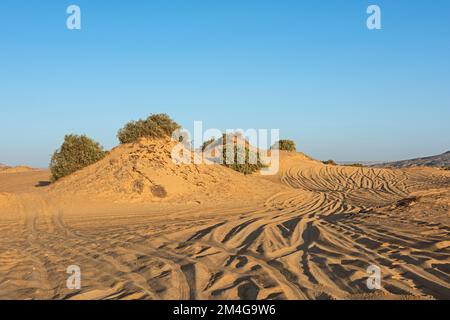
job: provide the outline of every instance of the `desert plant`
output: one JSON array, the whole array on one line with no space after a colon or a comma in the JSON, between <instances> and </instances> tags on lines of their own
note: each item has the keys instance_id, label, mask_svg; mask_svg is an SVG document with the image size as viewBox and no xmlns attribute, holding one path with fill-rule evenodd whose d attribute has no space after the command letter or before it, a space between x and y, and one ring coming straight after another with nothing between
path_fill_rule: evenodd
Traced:
<instances>
[{"instance_id":1,"label":"desert plant","mask_svg":"<svg viewBox=\"0 0 450 320\"><path fill-rule=\"evenodd\" d=\"M323 164L329 165L333 165L335 166L338 164L333 160L326 160L328 161L323 161Z\"/></svg>"},{"instance_id":2,"label":"desert plant","mask_svg":"<svg viewBox=\"0 0 450 320\"><path fill-rule=\"evenodd\" d=\"M155 185L151 187L151 191L154 196L160 198L165 198L167 196L167 192L166 190L163 186L159 185Z\"/></svg>"},{"instance_id":3,"label":"desert plant","mask_svg":"<svg viewBox=\"0 0 450 320\"><path fill-rule=\"evenodd\" d=\"M223 142L223 165L238 172L242 173L246 175L254 173L262 168L266 167L260 160L260 156L259 152L251 151L247 143L245 143L245 146L238 145L236 139L227 139L227 135L225 133L222 138ZM228 149L229 145L226 143L232 141L233 150L232 151ZM227 161L232 155L233 157L231 161Z\"/></svg>"},{"instance_id":4,"label":"desert plant","mask_svg":"<svg viewBox=\"0 0 450 320\"><path fill-rule=\"evenodd\" d=\"M166 114L155 114L150 116L144 120L132 121L128 123L122 128L118 132L117 136L121 144L136 142L139 138L145 137L152 138L159 138L167 136L171 136L174 131L180 128L180 125L174 121Z\"/></svg>"},{"instance_id":5,"label":"desert plant","mask_svg":"<svg viewBox=\"0 0 450 320\"><path fill-rule=\"evenodd\" d=\"M63 144L61 146L52 156L50 164L50 169L52 176L50 181L54 182L70 174L94 163L104 158L107 153L99 143L84 135L75 135L71 134L65 136Z\"/></svg>"},{"instance_id":6,"label":"desert plant","mask_svg":"<svg viewBox=\"0 0 450 320\"><path fill-rule=\"evenodd\" d=\"M352 163L354 164L349 164L345 166L354 167L364 167L364 165L360 163Z\"/></svg>"},{"instance_id":7,"label":"desert plant","mask_svg":"<svg viewBox=\"0 0 450 320\"><path fill-rule=\"evenodd\" d=\"M279 140L278 143L275 143L272 148L272 149L278 146L278 150L283 151L289 151L291 152L296 151L296 145L294 141L290 140Z\"/></svg>"}]
</instances>

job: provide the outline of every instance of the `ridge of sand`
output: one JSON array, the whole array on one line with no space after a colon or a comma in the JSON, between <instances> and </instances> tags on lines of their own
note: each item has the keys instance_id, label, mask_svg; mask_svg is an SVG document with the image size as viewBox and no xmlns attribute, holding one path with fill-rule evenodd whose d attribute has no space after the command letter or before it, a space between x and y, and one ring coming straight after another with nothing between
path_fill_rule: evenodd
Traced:
<instances>
[{"instance_id":1,"label":"ridge of sand","mask_svg":"<svg viewBox=\"0 0 450 320\"><path fill-rule=\"evenodd\" d=\"M392 167L396 168L419 167L425 166L432 167L450 167L450 151L443 153L443 154L425 157L411 159L398 161L388 162L376 164L373 166L380 167Z\"/></svg>"}]
</instances>

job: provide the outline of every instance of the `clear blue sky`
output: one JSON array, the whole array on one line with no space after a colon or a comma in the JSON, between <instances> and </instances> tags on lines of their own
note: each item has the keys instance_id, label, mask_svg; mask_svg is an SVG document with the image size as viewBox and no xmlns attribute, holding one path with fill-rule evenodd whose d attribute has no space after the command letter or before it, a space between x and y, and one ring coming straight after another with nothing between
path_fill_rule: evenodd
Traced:
<instances>
[{"instance_id":1,"label":"clear blue sky","mask_svg":"<svg viewBox=\"0 0 450 320\"><path fill-rule=\"evenodd\" d=\"M66 133L88 134L109 149L117 144L116 132L126 121L146 117L149 113L165 112L190 129L194 120L203 120L206 127L227 128L280 128L282 136L296 141L300 150L320 159L351 160L393 160L440 153L450 149L450 0L398 0L393 1L331 0L327 1L275 0L224 0L80 1L42 1L2 0L0 6L0 161L11 165L24 164L46 167L53 151L59 147ZM366 27L366 9L369 4L378 4L382 10L382 31L369 31ZM71 4L80 5L82 12L82 31L66 30L66 7Z\"/></svg>"}]
</instances>

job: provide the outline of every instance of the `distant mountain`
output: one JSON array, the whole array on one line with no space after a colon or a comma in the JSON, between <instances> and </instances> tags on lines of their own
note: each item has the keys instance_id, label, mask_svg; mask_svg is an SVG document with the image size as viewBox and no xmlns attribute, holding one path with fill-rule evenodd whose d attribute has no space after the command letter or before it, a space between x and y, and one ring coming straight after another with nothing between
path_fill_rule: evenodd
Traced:
<instances>
[{"instance_id":1,"label":"distant mountain","mask_svg":"<svg viewBox=\"0 0 450 320\"><path fill-rule=\"evenodd\" d=\"M380 167L392 167L396 168L415 167L423 166L436 167L450 167L450 151L447 152L440 155L426 157L400 161L393 162L389 162L375 165L373 166Z\"/></svg>"}]
</instances>

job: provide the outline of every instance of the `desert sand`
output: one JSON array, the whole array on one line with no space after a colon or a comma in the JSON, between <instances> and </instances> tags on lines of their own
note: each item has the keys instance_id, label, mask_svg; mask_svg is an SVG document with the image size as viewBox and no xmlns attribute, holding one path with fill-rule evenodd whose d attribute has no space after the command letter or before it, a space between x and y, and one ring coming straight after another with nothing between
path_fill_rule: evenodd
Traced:
<instances>
[{"instance_id":1,"label":"desert sand","mask_svg":"<svg viewBox=\"0 0 450 320\"><path fill-rule=\"evenodd\" d=\"M300 153L281 152L281 169L278 175L269 177L257 175L246 176L219 165L176 165L170 160L171 143L165 140L142 140L138 143L119 146L101 161L49 186L49 172L44 170L9 170L0 173L0 299L450 299L450 171L427 168L395 169L346 167L325 165ZM374 292L367 288L367 267L377 265L382 271L382 289ZM66 287L67 269L71 264L81 267L81 290L71 290Z\"/></svg>"}]
</instances>

